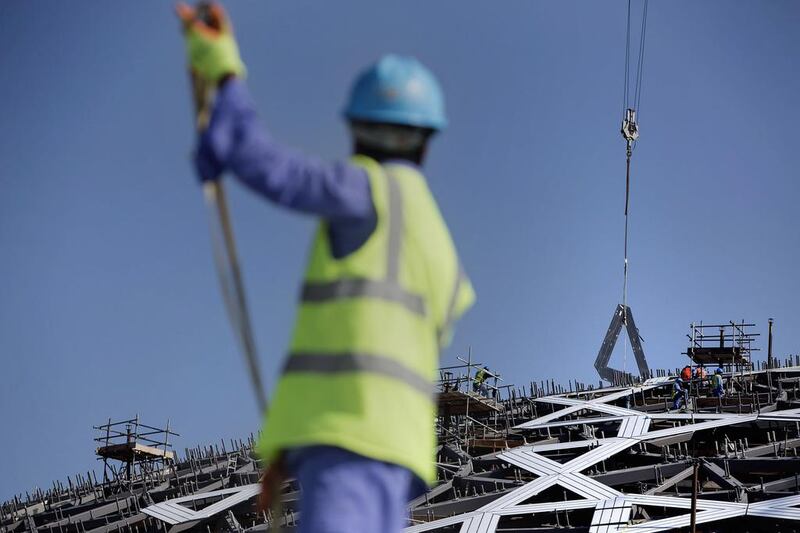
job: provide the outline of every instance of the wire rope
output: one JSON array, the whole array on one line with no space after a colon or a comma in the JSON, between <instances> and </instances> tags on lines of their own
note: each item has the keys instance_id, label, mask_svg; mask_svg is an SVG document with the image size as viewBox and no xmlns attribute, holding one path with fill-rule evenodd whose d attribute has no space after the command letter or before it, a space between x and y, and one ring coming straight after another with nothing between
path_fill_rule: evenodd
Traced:
<instances>
[{"instance_id":1,"label":"wire rope","mask_svg":"<svg viewBox=\"0 0 800 533\"><path fill-rule=\"evenodd\" d=\"M626 166L624 242L623 285L622 290L623 322L627 328L628 269L629 259L628 249L630 218L630 178L631 158L638 136L637 115L641 98L648 9L649 0L644 0L636 69L634 77L633 102L630 94L631 72L630 66L631 58L631 0L628 0L626 18L626 39L623 98L623 135L626 140ZM625 339L624 343L623 364L623 375L626 371L627 359L627 344L630 339Z\"/></svg>"}]
</instances>

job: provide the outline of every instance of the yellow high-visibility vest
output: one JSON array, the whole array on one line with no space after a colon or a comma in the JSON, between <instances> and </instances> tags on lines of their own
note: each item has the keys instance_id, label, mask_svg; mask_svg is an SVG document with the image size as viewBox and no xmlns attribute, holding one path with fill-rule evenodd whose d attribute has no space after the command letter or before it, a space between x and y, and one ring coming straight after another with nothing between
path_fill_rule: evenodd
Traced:
<instances>
[{"instance_id":1,"label":"yellow high-visibility vest","mask_svg":"<svg viewBox=\"0 0 800 533\"><path fill-rule=\"evenodd\" d=\"M405 466L429 483L435 481L435 425L436 407L433 386L436 378L440 348L449 343L453 322L473 304L476 294L461 268L453 241L423 175L402 163L381 165L368 157L356 156L352 162L366 169L378 220L374 232L359 249L339 260L332 255L326 221L321 222L311 251L289 355L267 416L258 451L269 462L282 450L309 445L333 445L370 458Z\"/></svg>"}]
</instances>

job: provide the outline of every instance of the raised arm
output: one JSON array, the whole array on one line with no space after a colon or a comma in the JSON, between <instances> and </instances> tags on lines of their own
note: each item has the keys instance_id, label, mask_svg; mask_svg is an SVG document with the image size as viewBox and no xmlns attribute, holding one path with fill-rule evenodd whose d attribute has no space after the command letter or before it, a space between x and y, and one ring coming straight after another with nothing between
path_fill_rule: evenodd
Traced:
<instances>
[{"instance_id":1,"label":"raised arm","mask_svg":"<svg viewBox=\"0 0 800 533\"><path fill-rule=\"evenodd\" d=\"M247 187L275 203L291 209L320 216L330 220L345 219L363 219L375 217L368 179L365 171L351 164L340 162L326 163L275 142L258 117L244 80L234 77L223 83L218 92L209 126L200 138L196 158L197 170L202 179L217 179L228 170Z\"/></svg>"},{"instance_id":2,"label":"raised arm","mask_svg":"<svg viewBox=\"0 0 800 533\"><path fill-rule=\"evenodd\" d=\"M202 180L218 179L228 171L250 188L273 202L291 209L320 216L334 222L370 221L375 219L368 178L364 171L346 163L324 163L277 144L259 121L251 98L243 80L246 70L241 58L230 21L221 5L213 3L201 10L180 2L176 8L183 25L189 62L193 72L218 89L209 126L199 139L196 162L198 172Z\"/></svg>"}]
</instances>

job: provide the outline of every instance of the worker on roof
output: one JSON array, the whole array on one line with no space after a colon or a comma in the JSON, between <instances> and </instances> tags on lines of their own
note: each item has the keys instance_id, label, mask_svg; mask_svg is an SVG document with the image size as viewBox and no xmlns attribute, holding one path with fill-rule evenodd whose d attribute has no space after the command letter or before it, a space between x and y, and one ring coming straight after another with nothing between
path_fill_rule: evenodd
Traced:
<instances>
[{"instance_id":1,"label":"worker on roof","mask_svg":"<svg viewBox=\"0 0 800 533\"><path fill-rule=\"evenodd\" d=\"M684 380L680 376L675 379L673 386L672 409L676 410L679 409L685 405L687 400L686 397L686 391L684 387Z\"/></svg>"},{"instance_id":2,"label":"worker on roof","mask_svg":"<svg viewBox=\"0 0 800 533\"><path fill-rule=\"evenodd\" d=\"M697 382L698 387L707 385L707 373L705 369L703 364L701 362L695 369L694 373L694 377Z\"/></svg>"},{"instance_id":3,"label":"worker on roof","mask_svg":"<svg viewBox=\"0 0 800 533\"><path fill-rule=\"evenodd\" d=\"M437 407L432 394L440 350L449 343L454 322L473 304L475 294L460 264L451 236L421 170L431 139L446 126L442 90L432 73L415 58L388 54L358 74L343 112L352 138L353 156L345 162L326 163L300 154L276 142L260 122L244 79L245 71L230 24L220 5L212 4L207 20L200 20L194 8L180 3L177 10L184 25L191 69L218 88L208 128L200 137L195 161L200 180L218 180L226 171L254 192L280 206L315 216L320 220L310 253L289 353L266 416L258 452L269 466L263 482L261 505L268 505L275 482L285 473L297 478L302 486L300 532L399 532L406 523L406 503L436 480L434 423Z\"/></svg>"},{"instance_id":4,"label":"worker on roof","mask_svg":"<svg viewBox=\"0 0 800 533\"><path fill-rule=\"evenodd\" d=\"M475 376L473 380L473 391L479 393L484 396L488 396L488 387L486 381L490 374L488 366L484 366L484 367L477 370Z\"/></svg>"},{"instance_id":5,"label":"worker on roof","mask_svg":"<svg viewBox=\"0 0 800 533\"><path fill-rule=\"evenodd\" d=\"M695 374L694 372L695 378L697 378L703 380L707 378L707 373L705 369L703 364L701 362L695 369Z\"/></svg>"},{"instance_id":6,"label":"worker on roof","mask_svg":"<svg viewBox=\"0 0 800 533\"><path fill-rule=\"evenodd\" d=\"M719 367L714 371L711 381L712 395L716 397L722 397L724 394L724 382L722 374L723 374L723 369Z\"/></svg>"}]
</instances>

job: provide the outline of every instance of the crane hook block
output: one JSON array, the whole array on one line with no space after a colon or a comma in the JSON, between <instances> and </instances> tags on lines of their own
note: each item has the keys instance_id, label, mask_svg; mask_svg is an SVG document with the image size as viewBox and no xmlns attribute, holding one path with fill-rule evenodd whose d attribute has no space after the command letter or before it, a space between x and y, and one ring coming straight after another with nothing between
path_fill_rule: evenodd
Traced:
<instances>
[{"instance_id":1,"label":"crane hook block","mask_svg":"<svg viewBox=\"0 0 800 533\"><path fill-rule=\"evenodd\" d=\"M636 110L629 108L626 112L625 118L622 123L621 132L627 142L631 143L637 140L639 136L638 125L636 121Z\"/></svg>"}]
</instances>

